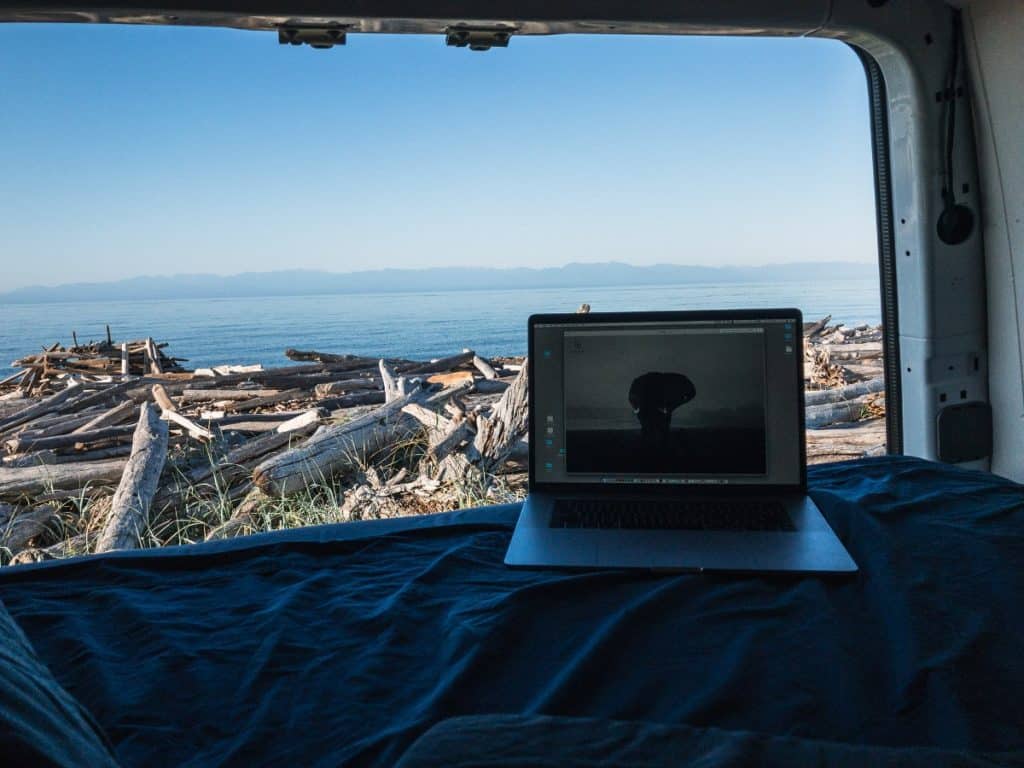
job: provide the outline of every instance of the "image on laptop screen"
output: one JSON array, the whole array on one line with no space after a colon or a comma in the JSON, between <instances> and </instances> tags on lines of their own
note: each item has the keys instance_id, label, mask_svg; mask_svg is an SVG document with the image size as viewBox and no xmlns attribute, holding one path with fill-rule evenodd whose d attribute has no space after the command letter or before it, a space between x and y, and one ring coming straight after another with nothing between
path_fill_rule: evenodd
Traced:
<instances>
[{"instance_id":1,"label":"image on laptop screen","mask_svg":"<svg viewBox=\"0 0 1024 768\"><path fill-rule=\"evenodd\" d=\"M568 473L739 474L764 475L766 463L764 332L760 327L731 328L615 329L572 331L564 334L564 367L566 460Z\"/></svg>"},{"instance_id":2,"label":"image on laptop screen","mask_svg":"<svg viewBox=\"0 0 1024 768\"><path fill-rule=\"evenodd\" d=\"M694 482L788 484L800 482L798 401L800 381L794 356L798 354L793 321L773 318L761 320L670 321L544 324L535 327L535 471L539 482L666 483Z\"/></svg>"}]
</instances>

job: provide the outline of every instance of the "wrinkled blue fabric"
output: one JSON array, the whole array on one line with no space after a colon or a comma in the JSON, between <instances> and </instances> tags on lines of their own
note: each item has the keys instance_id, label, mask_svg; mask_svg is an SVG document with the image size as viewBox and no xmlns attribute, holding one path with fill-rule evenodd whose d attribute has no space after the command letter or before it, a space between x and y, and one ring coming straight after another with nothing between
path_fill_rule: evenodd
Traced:
<instances>
[{"instance_id":1,"label":"wrinkled blue fabric","mask_svg":"<svg viewBox=\"0 0 1024 768\"><path fill-rule=\"evenodd\" d=\"M377 525L335 526L173 550L121 554L5 570L0 576L0 596L61 684L91 710L128 766L393 765L416 738L446 717L486 713L543 714L676 724L859 744L936 747L991 752L1020 749L1024 736L1024 487L994 476L906 458L882 458L811 468L811 494L862 570L853 578L649 574L618 571L565 572L508 570L501 563L518 510L509 506Z\"/></svg>"},{"instance_id":2,"label":"wrinkled blue fabric","mask_svg":"<svg viewBox=\"0 0 1024 768\"><path fill-rule=\"evenodd\" d=\"M918 746L899 748L852 744L677 725L535 715L478 715L450 718L431 728L405 752L397 768L596 768L776 768L1024 768L1024 751L983 754Z\"/></svg>"}]
</instances>

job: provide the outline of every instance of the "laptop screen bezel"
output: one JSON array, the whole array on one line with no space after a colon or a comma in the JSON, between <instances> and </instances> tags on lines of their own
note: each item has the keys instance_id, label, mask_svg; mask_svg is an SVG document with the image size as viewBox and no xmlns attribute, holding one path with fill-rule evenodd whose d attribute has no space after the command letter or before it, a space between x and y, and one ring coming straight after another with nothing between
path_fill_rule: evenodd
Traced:
<instances>
[{"instance_id":1,"label":"laptop screen bezel","mask_svg":"<svg viewBox=\"0 0 1024 768\"><path fill-rule=\"evenodd\" d=\"M539 482L535 476L535 410L534 404L535 386L535 339L534 329L537 324L582 325L597 323L624 323L749 320L792 320L797 328L802 328L802 312L794 307L750 310L709 310L642 312L611 312L531 315L528 320L528 396L529 461L528 482L529 492L543 492L565 494L593 492L599 487L602 494L617 494L633 496L668 495L738 495L795 492L806 492L806 446L803 374L803 333L799 334L799 347L793 356L798 386L799 484L757 483L688 486L670 485L666 486L646 485L640 490L634 485L558 482Z\"/></svg>"}]
</instances>

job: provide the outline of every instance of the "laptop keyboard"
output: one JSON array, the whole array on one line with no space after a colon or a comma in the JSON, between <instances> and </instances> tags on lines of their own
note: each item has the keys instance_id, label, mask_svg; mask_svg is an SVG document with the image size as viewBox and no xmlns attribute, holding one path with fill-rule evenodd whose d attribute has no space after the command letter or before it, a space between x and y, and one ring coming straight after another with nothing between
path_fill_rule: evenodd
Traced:
<instances>
[{"instance_id":1,"label":"laptop keyboard","mask_svg":"<svg viewBox=\"0 0 1024 768\"><path fill-rule=\"evenodd\" d=\"M582 528L715 531L791 531L796 530L782 504L778 501L756 500L700 500L684 501L573 500L556 500L550 523L551 528Z\"/></svg>"}]
</instances>

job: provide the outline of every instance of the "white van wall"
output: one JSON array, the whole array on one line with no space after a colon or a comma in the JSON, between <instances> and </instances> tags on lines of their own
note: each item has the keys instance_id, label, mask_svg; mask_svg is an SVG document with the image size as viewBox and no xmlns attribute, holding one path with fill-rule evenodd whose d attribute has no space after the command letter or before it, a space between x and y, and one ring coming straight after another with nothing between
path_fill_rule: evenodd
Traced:
<instances>
[{"instance_id":1,"label":"white van wall","mask_svg":"<svg viewBox=\"0 0 1024 768\"><path fill-rule=\"evenodd\" d=\"M963 6L968 65L971 80L981 193L981 208L987 281L989 398L993 411L993 439L992 472L1024 482L1024 3L1019 0L973 0Z\"/></svg>"}]
</instances>

